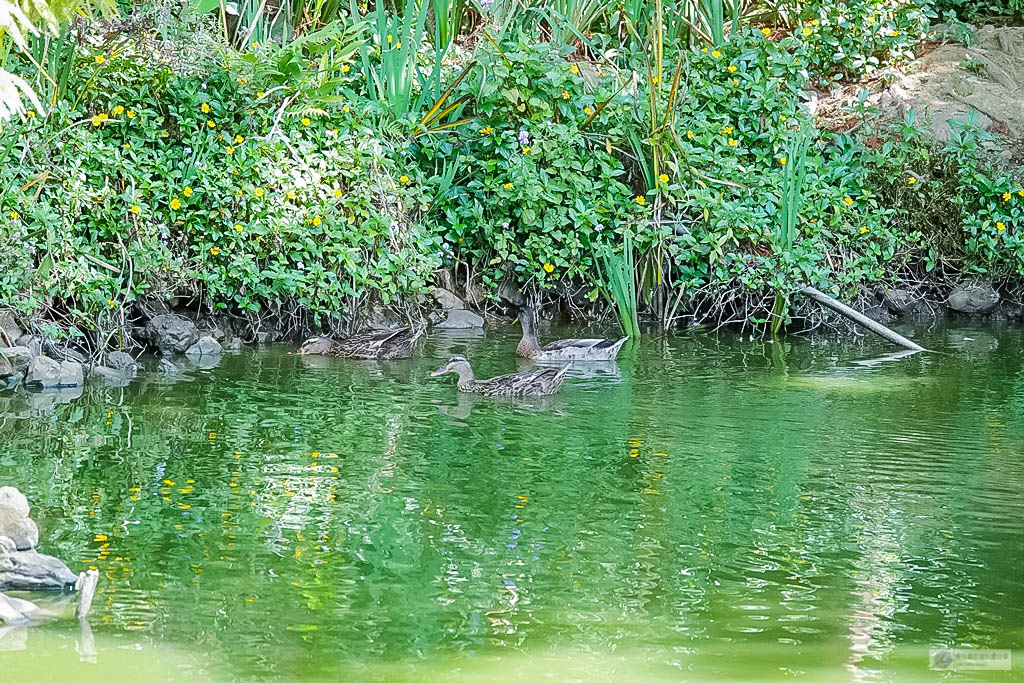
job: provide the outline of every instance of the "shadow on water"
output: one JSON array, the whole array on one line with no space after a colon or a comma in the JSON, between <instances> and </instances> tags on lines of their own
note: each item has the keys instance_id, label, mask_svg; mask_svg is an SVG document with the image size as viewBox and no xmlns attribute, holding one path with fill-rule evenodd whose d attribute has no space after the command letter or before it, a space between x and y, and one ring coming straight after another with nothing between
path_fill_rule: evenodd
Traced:
<instances>
[{"instance_id":1,"label":"shadow on water","mask_svg":"<svg viewBox=\"0 0 1024 683\"><path fill-rule=\"evenodd\" d=\"M84 655L77 623L66 618L10 633L14 651L0 654L10 680L118 680L134 670L145 680L537 680L639 680L778 679L803 674L814 680L924 680L931 647L1024 648L1024 617L1019 584L1024 558L1024 341L1017 330L933 328L914 337L939 353L902 356L875 340L747 340L701 333L641 339L624 350L618 364L575 366L561 394L526 401L459 395L451 379L428 377L451 353L466 353L481 378L535 366L515 357L516 329L428 336L412 359L383 364L296 356L288 347L224 355L216 367L181 366L180 381L148 372L127 386L91 386L70 402L9 392L0 397L0 481L26 491L41 531L40 550L65 558L75 572L95 565L102 575L91 618L95 655ZM580 332L551 329L546 339Z\"/></svg>"}]
</instances>

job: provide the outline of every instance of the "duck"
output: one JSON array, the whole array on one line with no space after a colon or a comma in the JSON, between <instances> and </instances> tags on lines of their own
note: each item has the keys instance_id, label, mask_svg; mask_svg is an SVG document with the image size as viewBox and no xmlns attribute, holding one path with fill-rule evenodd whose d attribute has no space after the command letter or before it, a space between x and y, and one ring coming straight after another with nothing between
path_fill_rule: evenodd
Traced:
<instances>
[{"instance_id":1,"label":"duck","mask_svg":"<svg viewBox=\"0 0 1024 683\"><path fill-rule=\"evenodd\" d=\"M459 391L490 396L527 397L551 395L559 391L563 385L566 374L572 365L571 362L560 368L546 368L497 376L489 379L480 380L476 379L469 360L463 355L454 355L441 367L432 373L433 378L452 372L458 376L457 386Z\"/></svg>"},{"instance_id":2,"label":"duck","mask_svg":"<svg viewBox=\"0 0 1024 683\"><path fill-rule=\"evenodd\" d=\"M298 355L322 355L358 359L372 359L385 360L406 358L411 357L413 346L424 330L404 327L397 329L356 334L341 340L337 340L321 336L312 337L302 344L298 351Z\"/></svg>"},{"instance_id":3,"label":"duck","mask_svg":"<svg viewBox=\"0 0 1024 683\"><path fill-rule=\"evenodd\" d=\"M614 360L628 337L616 340L604 339L565 339L552 342L542 347L539 343L536 332L537 322L537 311L529 306L523 306L520 310L519 318L523 331L523 335L516 349L518 355L531 360L562 360L603 361Z\"/></svg>"}]
</instances>

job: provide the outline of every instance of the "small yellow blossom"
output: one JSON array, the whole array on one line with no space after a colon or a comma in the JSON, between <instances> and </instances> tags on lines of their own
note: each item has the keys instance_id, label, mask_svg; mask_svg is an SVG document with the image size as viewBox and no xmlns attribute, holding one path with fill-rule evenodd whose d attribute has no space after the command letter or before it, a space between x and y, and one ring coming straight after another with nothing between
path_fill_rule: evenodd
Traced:
<instances>
[{"instance_id":1,"label":"small yellow blossom","mask_svg":"<svg viewBox=\"0 0 1024 683\"><path fill-rule=\"evenodd\" d=\"M227 146L225 149L225 153L229 155L229 156L234 154L235 150L233 146Z\"/></svg>"},{"instance_id":2,"label":"small yellow blossom","mask_svg":"<svg viewBox=\"0 0 1024 683\"><path fill-rule=\"evenodd\" d=\"M115 308L116 306L116 304L113 299L108 299L108 306L111 308Z\"/></svg>"},{"instance_id":3,"label":"small yellow blossom","mask_svg":"<svg viewBox=\"0 0 1024 683\"><path fill-rule=\"evenodd\" d=\"M555 269L554 265L549 262L545 262L543 265L543 268L546 273L551 273Z\"/></svg>"},{"instance_id":4,"label":"small yellow blossom","mask_svg":"<svg viewBox=\"0 0 1024 683\"><path fill-rule=\"evenodd\" d=\"M591 115L592 111L592 109L588 106L589 107L584 107L583 112L587 116Z\"/></svg>"},{"instance_id":5,"label":"small yellow blossom","mask_svg":"<svg viewBox=\"0 0 1024 683\"><path fill-rule=\"evenodd\" d=\"M803 35L808 36L812 34L812 29L808 27L806 27L802 30Z\"/></svg>"},{"instance_id":6,"label":"small yellow blossom","mask_svg":"<svg viewBox=\"0 0 1024 683\"><path fill-rule=\"evenodd\" d=\"M349 73L351 69L351 67L347 64L342 67L342 73Z\"/></svg>"},{"instance_id":7,"label":"small yellow blossom","mask_svg":"<svg viewBox=\"0 0 1024 683\"><path fill-rule=\"evenodd\" d=\"M574 65L571 66L571 72L574 74L579 74L580 71L578 66L574 64Z\"/></svg>"},{"instance_id":8,"label":"small yellow blossom","mask_svg":"<svg viewBox=\"0 0 1024 683\"><path fill-rule=\"evenodd\" d=\"M131 149L131 145L129 143L125 143L122 147L126 151Z\"/></svg>"},{"instance_id":9,"label":"small yellow blossom","mask_svg":"<svg viewBox=\"0 0 1024 683\"><path fill-rule=\"evenodd\" d=\"M507 190L511 190L514 189L514 183L510 182L506 182L503 186L503 188Z\"/></svg>"},{"instance_id":10,"label":"small yellow blossom","mask_svg":"<svg viewBox=\"0 0 1024 683\"><path fill-rule=\"evenodd\" d=\"M762 34L767 37L771 35L772 33L771 29L765 27L761 29Z\"/></svg>"},{"instance_id":11,"label":"small yellow blossom","mask_svg":"<svg viewBox=\"0 0 1024 683\"><path fill-rule=\"evenodd\" d=\"M141 213L141 210L138 204L133 204L130 209L131 213L132 213L137 215Z\"/></svg>"},{"instance_id":12,"label":"small yellow blossom","mask_svg":"<svg viewBox=\"0 0 1024 683\"><path fill-rule=\"evenodd\" d=\"M738 67L734 65L729 65L727 69L730 73L735 73L738 69Z\"/></svg>"},{"instance_id":13,"label":"small yellow blossom","mask_svg":"<svg viewBox=\"0 0 1024 683\"><path fill-rule=\"evenodd\" d=\"M97 127L101 125L108 120L109 116L105 113L99 113L91 118L92 125Z\"/></svg>"},{"instance_id":14,"label":"small yellow blossom","mask_svg":"<svg viewBox=\"0 0 1024 683\"><path fill-rule=\"evenodd\" d=\"M738 79L734 79L736 78L732 79L732 84L734 87L738 87L739 86L739 82Z\"/></svg>"},{"instance_id":15,"label":"small yellow blossom","mask_svg":"<svg viewBox=\"0 0 1024 683\"><path fill-rule=\"evenodd\" d=\"M407 184L410 182L410 178L406 175L404 175L404 174L400 176L399 181L403 184Z\"/></svg>"},{"instance_id":16,"label":"small yellow blossom","mask_svg":"<svg viewBox=\"0 0 1024 683\"><path fill-rule=\"evenodd\" d=\"M734 147L738 145L738 140L734 138L729 138L728 143L728 145Z\"/></svg>"},{"instance_id":17,"label":"small yellow blossom","mask_svg":"<svg viewBox=\"0 0 1024 683\"><path fill-rule=\"evenodd\" d=\"M897 37L899 34L900 33L896 30L894 30L891 32L891 36L893 37Z\"/></svg>"},{"instance_id":18,"label":"small yellow blossom","mask_svg":"<svg viewBox=\"0 0 1024 683\"><path fill-rule=\"evenodd\" d=\"M638 205L642 206L646 204L646 199L643 195L639 195L634 198L634 200Z\"/></svg>"},{"instance_id":19,"label":"small yellow blossom","mask_svg":"<svg viewBox=\"0 0 1024 683\"><path fill-rule=\"evenodd\" d=\"M785 165L787 161L787 157L785 156L781 156L778 161L780 165Z\"/></svg>"},{"instance_id":20,"label":"small yellow blossom","mask_svg":"<svg viewBox=\"0 0 1024 683\"><path fill-rule=\"evenodd\" d=\"M721 52L720 51L716 49L711 52L711 56L716 59L717 59L721 56Z\"/></svg>"},{"instance_id":21,"label":"small yellow blossom","mask_svg":"<svg viewBox=\"0 0 1024 683\"><path fill-rule=\"evenodd\" d=\"M333 196L336 198L341 198L343 193L341 189L335 189L333 192Z\"/></svg>"},{"instance_id":22,"label":"small yellow blossom","mask_svg":"<svg viewBox=\"0 0 1024 683\"><path fill-rule=\"evenodd\" d=\"M101 65L105 63L106 59L103 55L98 55L94 57L94 60L96 65Z\"/></svg>"},{"instance_id":23,"label":"small yellow blossom","mask_svg":"<svg viewBox=\"0 0 1024 683\"><path fill-rule=\"evenodd\" d=\"M319 216L315 216L312 220L312 225L317 226L321 225L322 221L321 217Z\"/></svg>"},{"instance_id":24,"label":"small yellow blossom","mask_svg":"<svg viewBox=\"0 0 1024 683\"><path fill-rule=\"evenodd\" d=\"M237 144L241 144L245 141L244 140L243 136L239 135L236 135L234 139L235 143Z\"/></svg>"},{"instance_id":25,"label":"small yellow blossom","mask_svg":"<svg viewBox=\"0 0 1024 683\"><path fill-rule=\"evenodd\" d=\"M1000 221L996 223L996 227L998 231L1003 231L1007 228L1003 222Z\"/></svg>"},{"instance_id":26,"label":"small yellow blossom","mask_svg":"<svg viewBox=\"0 0 1024 683\"><path fill-rule=\"evenodd\" d=\"M247 78L243 76L238 79L238 83L242 85L248 84L247 83Z\"/></svg>"},{"instance_id":27,"label":"small yellow blossom","mask_svg":"<svg viewBox=\"0 0 1024 683\"><path fill-rule=\"evenodd\" d=\"M342 109L343 113L348 113L351 111L349 106L345 105Z\"/></svg>"},{"instance_id":28,"label":"small yellow blossom","mask_svg":"<svg viewBox=\"0 0 1024 683\"><path fill-rule=\"evenodd\" d=\"M522 149L522 154L528 154L531 150L532 148L528 146Z\"/></svg>"},{"instance_id":29,"label":"small yellow blossom","mask_svg":"<svg viewBox=\"0 0 1024 683\"><path fill-rule=\"evenodd\" d=\"M844 205L849 206L851 206L854 202L854 201L851 197L847 196L842 200Z\"/></svg>"},{"instance_id":30,"label":"small yellow blossom","mask_svg":"<svg viewBox=\"0 0 1024 683\"><path fill-rule=\"evenodd\" d=\"M9 214L10 218L15 221L19 219L19 215L17 211L12 210Z\"/></svg>"},{"instance_id":31,"label":"small yellow blossom","mask_svg":"<svg viewBox=\"0 0 1024 683\"><path fill-rule=\"evenodd\" d=\"M183 193L186 198L191 197L193 193L193 189L191 186L187 186L183 189Z\"/></svg>"},{"instance_id":32,"label":"small yellow blossom","mask_svg":"<svg viewBox=\"0 0 1024 683\"><path fill-rule=\"evenodd\" d=\"M261 187L256 187L255 190L255 194L256 196L261 198L264 196L265 192L263 188Z\"/></svg>"},{"instance_id":33,"label":"small yellow blossom","mask_svg":"<svg viewBox=\"0 0 1024 683\"><path fill-rule=\"evenodd\" d=\"M570 99L570 94L567 90L563 89L561 93L561 99L566 100Z\"/></svg>"},{"instance_id":34,"label":"small yellow blossom","mask_svg":"<svg viewBox=\"0 0 1024 683\"><path fill-rule=\"evenodd\" d=\"M215 256L219 255L220 251L218 247L216 246L212 246L209 251L211 255ZM209 438L214 440L215 436L212 432Z\"/></svg>"},{"instance_id":35,"label":"small yellow blossom","mask_svg":"<svg viewBox=\"0 0 1024 683\"><path fill-rule=\"evenodd\" d=\"M127 118L132 119L136 116L136 112L132 109L129 109L126 113Z\"/></svg>"},{"instance_id":36,"label":"small yellow blossom","mask_svg":"<svg viewBox=\"0 0 1024 683\"><path fill-rule=\"evenodd\" d=\"M176 197L171 200L169 204L171 209L175 211L181 209L181 201Z\"/></svg>"},{"instance_id":37,"label":"small yellow blossom","mask_svg":"<svg viewBox=\"0 0 1024 683\"><path fill-rule=\"evenodd\" d=\"M207 126L208 127L212 129L216 128L216 123L212 120L207 120L206 124Z\"/></svg>"},{"instance_id":38,"label":"small yellow blossom","mask_svg":"<svg viewBox=\"0 0 1024 683\"><path fill-rule=\"evenodd\" d=\"M262 99L264 97L265 93L264 91L257 91L256 95L258 99Z\"/></svg>"},{"instance_id":39,"label":"small yellow blossom","mask_svg":"<svg viewBox=\"0 0 1024 683\"><path fill-rule=\"evenodd\" d=\"M669 177L667 174L663 173L658 176L659 181L663 184L667 184L669 181Z\"/></svg>"},{"instance_id":40,"label":"small yellow blossom","mask_svg":"<svg viewBox=\"0 0 1024 683\"><path fill-rule=\"evenodd\" d=\"M112 113L114 116L119 116L124 113L125 109L122 105L118 105L114 107L113 106Z\"/></svg>"},{"instance_id":41,"label":"small yellow blossom","mask_svg":"<svg viewBox=\"0 0 1024 683\"><path fill-rule=\"evenodd\" d=\"M304 126L308 127L311 123L310 119L307 117L303 117L301 120L301 124Z\"/></svg>"},{"instance_id":42,"label":"small yellow blossom","mask_svg":"<svg viewBox=\"0 0 1024 683\"><path fill-rule=\"evenodd\" d=\"M693 139L695 136L694 131L690 130L686 130L686 137L689 139Z\"/></svg>"},{"instance_id":43,"label":"small yellow blossom","mask_svg":"<svg viewBox=\"0 0 1024 683\"><path fill-rule=\"evenodd\" d=\"M386 39L389 44L393 42L393 36L390 34L388 34L386 38Z\"/></svg>"},{"instance_id":44,"label":"small yellow blossom","mask_svg":"<svg viewBox=\"0 0 1024 683\"><path fill-rule=\"evenodd\" d=\"M296 192L294 191L288 191L286 194L286 198L290 200L294 200L297 196Z\"/></svg>"},{"instance_id":45,"label":"small yellow blossom","mask_svg":"<svg viewBox=\"0 0 1024 683\"><path fill-rule=\"evenodd\" d=\"M1011 193L1007 191L1002 194L1002 200L1004 203L1010 201L1011 197L1012 197Z\"/></svg>"},{"instance_id":46,"label":"small yellow blossom","mask_svg":"<svg viewBox=\"0 0 1024 683\"><path fill-rule=\"evenodd\" d=\"M244 228L241 224L235 224L234 226L234 230L239 233L243 232Z\"/></svg>"},{"instance_id":47,"label":"small yellow blossom","mask_svg":"<svg viewBox=\"0 0 1024 683\"><path fill-rule=\"evenodd\" d=\"M204 113L208 113L212 110L210 106L207 102L203 102L200 107L201 112Z\"/></svg>"},{"instance_id":48,"label":"small yellow blossom","mask_svg":"<svg viewBox=\"0 0 1024 683\"><path fill-rule=\"evenodd\" d=\"M480 132L481 134L486 135L493 133L493 128L489 126L486 127L481 129Z\"/></svg>"},{"instance_id":49,"label":"small yellow blossom","mask_svg":"<svg viewBox=\"0 0 1024 683\"><path fill-rule=\"evenodd\" d=\"M869 231L869 229L865 226L861 226L860 229L860 233L863 234L868 233Z\"/></svg>"},{"instance_id":50,"label":"small yellow blossom","mask_svg":"<svg viewBox=\"0 0 1024 683\"><path fill-rule=\"evenodd\" d=\"M912 176L908 177L907 182L908 185L912 185L916 184L917 180L915 176Z\"/></svg>"},{"instance_id":51,"label":"small yellow blossom","mask_svg":"<svg viewBox=\"0 0 1024 683\"><path fill-rule=\"evenodd\" d=\"M34 110L30 110L26 112L26 116L29 118L33 118L36 116L36 112Z\"/></svg>"}]
</instances>

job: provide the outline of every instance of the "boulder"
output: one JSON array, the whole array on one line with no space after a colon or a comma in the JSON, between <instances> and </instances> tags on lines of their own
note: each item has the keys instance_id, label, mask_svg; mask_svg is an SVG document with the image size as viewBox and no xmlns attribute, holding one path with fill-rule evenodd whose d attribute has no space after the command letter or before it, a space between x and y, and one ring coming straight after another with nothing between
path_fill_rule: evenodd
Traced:
<instances>
[{"instance_id":1,"label":"boulder","mask_svg":"<svg viewBox=\"0 0 1024 683\"><path fill-rule=\"evenodd\" d=\"M1000 297L990 283L963 283L954 288L947 300L947 306L954 311L967 314L985 314L991 312L999 302Z\"/></svg>"},{"instance_id":2,"label":"boulder","mask_svg":"<svg viewBox=\"0 0 1024 683\"><path fill-rule=\"evenodd\" d=\"M14 344L23 333L16 321L12 311L6 309L0 311L0 340L3 344Z\"/></svg>"},{"instance_id":3,"label":"boulder","mask_svg":"<svg viewBox=\"0 0 1024 683\"><path fill-rule=\"evenodd\" d=\"M38 356L31 359L26 377L25 383L43 388L50 388L72 386L80 386L83 382L83 370L81 364L73 361L57 361L44 356Z\"/></svg>"},{"instance_id":4,"label":"boulder","mask_svg":"<svg viewBox=\"0 0 1024 683\"><path fill-rule=\"evenodd\" d=\"M164 353L180 353L185 351L199 340L199 333L193 322L179 315L171 314L163 314L152 318L145 327L145 333L150 343Z\"/></svg>"},{"instance_id":5,"label":"boulder","mask_svg":"<svg viewBox=\"0 0 1024 683\"><path fill-rule=\"evenodd\" d=\"M886 289L883 294L883 302L890 313L897 315L905 314L915 303L917 298L912 291L904 289Z\"/></svg>"},{"instance_id":6,"label":"boulder","mask_svg":"<svg viewBox=\"0 0 1024 683\"><path fill-rule=\"evenodd\" d=\"M221 354L222 348L219 342L211 336L207 335L199 338L197 342L189 347L185 352L188 356L215 356Z\"/></svg>"},{"instance_id":7,"label":"boulder","mask_svg":"<svg viewBox=\"0 0 1024 683\"><path fill-rule=\"evenodd\" d=\"M89 373L89 381L99 381L107 384L116 385L126 385L131 378L125 371L103 366L93 366Z\"/></svg>"},{"instance_id":8,"label":"boulder","mask_svg":"<svg viewBox=\"0 0 1024 683\"><path fill-rule=\"evenodd\" d=\"M10 625L24 623L30 620L33 614L38 612L38 606L29 601L5 595L0 592L0 623Z\"/></svg>"},{"instance_id":9,"label":"boulder","mask_svg":"<svg viewBox=\"0 0 1024 683\"><path fill-rule=\"evenodd\" d=\"M470 311L462 309L454 309L448 312L447 318L435 326L440 329L475 329L482 328L484 324L484 319L480 316Z\"/></svg>"},{"instance_id":10,"label":"boulder","mask_svg":"<svg viewBox=\"0 0 1024 683\"><path fill-rule=\"evenodd\" d=\"M20 336L15 342L15 346L19 346L28 348L32 356L36 356L41 355L43 347L43 340L40 336L28 334L27 333Z\"/></svg>"},{"instance_id":11,"label":"boulder","mask_svg":"<svg viewBox=\"0 0 1024 683\"><path fill-rule=\"evenodd\" d=\"M11 486L4 486L0 488L0 508L5 508L14 512L22 517L28 517L30 512L30 506L27 497L16 488Z\"/></svg>"},{"instance_id":12,"label":"boulder","mask_svg":"<svg viewBox=\"0 0 1024 683\"><path fill-rule=\"evenodd\" d=\"M11 540L17 550L30 550L38 544L38 529L33 521L28 517L30 508L27 498L17 489L13 487L0 487L0 536Z\"/></svg>"},{"instance_id":13,"label":"boulder","mask_svg":"<svg viewBox=\"0 0 1024 683\"><path fill-rule=\"evenodd\" d=\"M39 553L34 550L18 551L11 539L0 536L0 590L62 590L74 587L78 577L60 560L54 557Z\"/></svg>"},{"instance_id":14,"label":"boulder","mask_svg":"<svg viewBox=\"0 0 1024 683\"><path fill-rule=\"evenodd\" d=\"M134 377L140 366L136 360L128 353L120 351L114 351L106 354L105 363L107 367L121 371L124 375Z\"/></svg>"},{"instance_id":15,"label":"boulder","mask_svg":"<svg viewBox=\"0 0 1024 683\"><path fill-rule=\"evenodd\" d=\"M431 295L442 309L447 311L454 310L462 310L466 308L465 303L457 296L449 290L441 288L436 288L432 290Z\"/></svg>"},{"instance_id":16,"label":"boulder","mask_svg":"<svg viewBox=\"0 0 1024 683\"><path fill-rule=\"evenodd\" d=\"M8 374L23 376L27 370L33 356L32 352L29 348L22 346L12 346L14 347L0 348L0 355L6 362L9 369ZM4 376L5 372L0 372L0 376ZM4 364L0 361L0 368Z\"/></svg>"},{"instance_id":17,"label":"boulder","mask_svg":"<svg viewBox=\"0 0 1024 683\"><path fill-rule=\"evenodd\" d=\"M63 361L73 361L81 364L86 363L87 357L82 353L74 349L66 347L54 347L47 351L47 355L56 360Z\"/></svg>"},{"instance_id":18,"label":"boulder","mask_svg":"<svg viewBox=\"0 0 1024 683\"><path fill-rule=\"evenodd\" d=\"M176 364L167 358L160 359L158 366L158 371L163 374L168 375L178 375L181 371Z\"/></svg>"}]
</instances>

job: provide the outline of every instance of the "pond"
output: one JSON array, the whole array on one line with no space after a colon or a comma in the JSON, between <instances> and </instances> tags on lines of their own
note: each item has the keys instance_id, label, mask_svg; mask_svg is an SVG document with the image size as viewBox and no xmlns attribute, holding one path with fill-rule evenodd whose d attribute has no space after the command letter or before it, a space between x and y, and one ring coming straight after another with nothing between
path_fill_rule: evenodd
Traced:
<instances>
[{"instance_id":1,"label":"pond","mask_svg":"<svg viewBox=\"0 0 1024 683\"><path fill-rule=\"evenodd\" d=\"M8 681L85 681L410 680L780 680L802 674L807 680L935 680L944 674L927 669L932 647L1024 649L1024 340L1019 329L904 329L937 353L899 357L884 342L788 339L784 344L707 332L644 339L625 348L618 364L575 367L561 395L525 401L457 397L453 376L428 377L451 352L466 353L482 377L516 369L514 329L496 329L484 337L430 334L413 360L382 364L295 356L288 347L247 350L173 379L147 374L125 388L94 388L67 404L0 396L0 480L27 493L41 531L40 550L62 557L76 572L92 566L102 574L87 635L70 616L30 628L0 629L0 664ZM961 672L951 679L1010 680L1023 664L1013 672ZM546 330L548 339L573 330Z\"/></svg>"}]
</instances>

